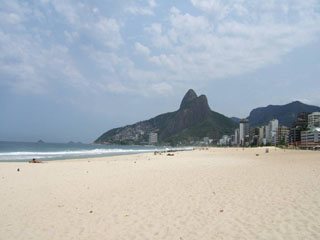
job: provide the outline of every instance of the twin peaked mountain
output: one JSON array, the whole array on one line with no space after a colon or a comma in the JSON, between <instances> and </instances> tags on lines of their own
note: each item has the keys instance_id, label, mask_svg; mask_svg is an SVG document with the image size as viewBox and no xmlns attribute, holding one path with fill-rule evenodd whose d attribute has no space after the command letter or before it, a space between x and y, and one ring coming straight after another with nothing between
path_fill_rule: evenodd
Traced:
<instances>
[{"instance_id":1,"label":"twin peaked mountain","mask_svg":"<svg viewBox=\"0 0 320 240\"><path fill-rule=\"evenodd\" d=\"M220 138L224 134L232 134L237 126L235 122L221 114L213 111L209 107L207 99L205 95L197 96L194 90L190 89L183 98L179 110L159 115L148 120L139 122L135 124L113 129L105 133L98 138L94 143L107 144L142 144L147 142L150 133L158 133L158 143L165 144L175 145L179 143L183 144L187 144L197 140L201 140L205 137L216 139Z\"/></svg>"}]
</instances>

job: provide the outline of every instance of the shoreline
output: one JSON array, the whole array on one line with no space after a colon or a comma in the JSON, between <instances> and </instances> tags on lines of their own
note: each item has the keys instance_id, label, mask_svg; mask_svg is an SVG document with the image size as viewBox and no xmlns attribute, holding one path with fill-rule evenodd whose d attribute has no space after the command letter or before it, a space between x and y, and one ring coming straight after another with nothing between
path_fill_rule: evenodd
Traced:
<instances>
[{"instance_id":1,"label":"shoreline","mask_svg":"<svg viewBox=\"0 0 320 240\"><path fill-rule=\"evenodd\" d=\"M47 160L35 159L40 161L43 163L57 162L64 161L84 161L92 159L105 159L115 157L122 157L134 155L154 154L155 152L165 154L163 153L180 152L189 151L193 151L196 149L191 147L188 150L186 146L186 149L181 149L154 151L139 152L129 153L131 152L112 154L104 156L96 156L88 157L86 156L78 158L71 158L57 159ZM1 160L0 163L31 163L28 161L33 160L31 159L29 160L14 161L12 160Z\"/></svg>"},{"instance_id":2,"label":"shoreline","mask_svg":"<svg viewBox=\"0 0 320 240\"><path fill-rule=\"evenodd\" d=\"M192 146L186 147L175 147L178 149L161 150L153 151L155 150L150 151L140 152L136 152L112 153L108 154L110 155L94 156L73 157L69 157L54 159L54 157L51 161L51 158L47 159L43 158L37 158L35 154L35 156L30 158L31 159L19 160L0 160L0 164L5 163L27 163L34 158L37 160L50 163L50 162L69 161L85 161L89 159L101 159L120 156L126 156L144 154L152 153L156 152L167 153L173 152L202 150L219 149L224 149L230 151L237 150L235 151L242 150L248 150L246 151L252 150L271 149L276 149L280 151L283 150L287 151L308 152L317 152L317 151L309 149L284 148L282 148L274 146L242 147L226 147L204 146Z\"/></svg>"},{"instance_id":3,"label":"shoreline","mask_svg":"<svg viewBox=\"0 0 320 240\"><path fill-rule=\"evenodd\" d=\"M173 152L182 152L205 151L209 151L218 150L217 153L220 150L232 152L235 151L259 151L269 149L269 151L289 151L301 153L316 152L320 153L320 151L317 151L309 149L302 149L282 148L274 146L250 147L226 147L204 146L205 147L197 146L191 146L189 147L184 147L187 149L174 149L155 151L137 152L129 153L131 152L113 154L102 156L89 156L70 158L47 160L36 159L44 162L48 162L73 161L84 161L92 159L96 160L101 159L106 159L116 157L122 157L134 155L141 155L150 154L154 155L155 152L165 154ZM32 158L29 160L14 161L8 160L4 160L0 161L0 163L28 163Z\"/></svg>"},{"instance_id":4,"label":"shoreline","mask_svg":"<svg viewBox=\"0 0 320 240\"><path fill-rule=\"evenodd\" d=\"M0 162L26 162L35 159L41 161L46 161L63 160L74 159L89 158L111 156L136 154L141 153L152 152L157 151L180 150L184 150L191 149L188 147L166 147L144 146L101 146L85 145L55 144L45 144L41 145L34 143L17 143L13 144L11 143L0 145L1 150L0 153Z\"/></svg>"}]
</instances>

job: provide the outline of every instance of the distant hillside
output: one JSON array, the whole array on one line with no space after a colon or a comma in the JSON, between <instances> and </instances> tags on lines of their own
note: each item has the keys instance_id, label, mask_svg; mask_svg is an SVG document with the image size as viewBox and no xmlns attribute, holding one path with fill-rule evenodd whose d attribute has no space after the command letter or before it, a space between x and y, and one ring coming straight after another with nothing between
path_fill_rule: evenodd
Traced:
<instances>
[{"instance_id":1,"label":"distant hillside","mask_svg":"<svg viewBox=\"0 0 320 240\"><path fill-rule=\"evenodd\" d=\"M240 118L234 117L229 118L235 122L235 123L239 124L240 122Z\"/></svg>"},{"instance_id":2,"label":"distant hillside","mask_svg":"<svg viewBox=\"0 0 320 240\"><path fill-rule=\"evenodd\" d=\"M290 127L295 119L297 118L298 113L303 112L318 112L320 111L320 107L304 104L298 101L297 101L284 105L270 105L266 107L263 107L257 108L251 111L249 116L249 120L250 126L260 126L268 124L269 121L273 119L277 119L279 120L279 124L284 125Z\"/></svg>"},{"instance_id":3,"label":"distant hillside","mask_svg":"<svg viewBox=\"0 0 320 240\"><path fill-rule=\"evenodd\" d=\"M206 96L202 95L198 97L194 91L190 89L183 98L179 110L173 112L162 114L148 120L131 125L110 130L100 136L94 143L117 144L142 144L148 141L148 137L149 133L154 132L158 133L158 137L159 143L175 145L178 143L187 144L193 141L202 140L203 137L207 137L215 139L219 138L224 134L231 134L238 125L230 119L219 113L212 111L209 106Z\"/></svg>"}]
</instances>

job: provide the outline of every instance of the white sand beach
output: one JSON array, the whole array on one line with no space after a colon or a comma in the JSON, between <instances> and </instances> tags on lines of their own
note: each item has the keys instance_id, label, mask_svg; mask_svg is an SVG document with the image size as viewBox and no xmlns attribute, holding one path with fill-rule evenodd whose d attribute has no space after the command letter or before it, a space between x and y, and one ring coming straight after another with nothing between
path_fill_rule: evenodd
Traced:
<instances>
[{"instance_id":1,"label":"white sand beach","mask_svg":"<svg viewBox=\"0 0 320 240\"><path fill-rule=\"evenodd\" d=\"M54 239L58 240L119 239L199 240L218 239L320 239L320 152L285 150L270 148L270 152L266 154L264 148L249 149L221 148L211 148L207 150L198 150L182 152L175 152L173 156L146 154L66 161L54 161L40 164L20 163L0 163L0 240Z\"/></svg>"}]
</instances>

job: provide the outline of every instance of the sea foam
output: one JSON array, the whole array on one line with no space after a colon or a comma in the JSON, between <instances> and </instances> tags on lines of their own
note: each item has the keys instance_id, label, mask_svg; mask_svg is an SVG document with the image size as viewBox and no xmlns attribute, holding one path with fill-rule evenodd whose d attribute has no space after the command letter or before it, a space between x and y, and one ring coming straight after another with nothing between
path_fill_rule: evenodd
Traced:
<instances>
[{"instance_id":1,"label":"sea foam","mask_svg":"<svg viewBox=\"0 0 320 240\"><path fill-rule=\"evenodd\" d=\"M189 150L192 148L154 148L144 149L112 148L108 149L96 148L97 149L75 150L53 151L24 151L4 152L0 152L0 161L24 161L33 159L33 158L45 160L68 159L76 158L95 157L103 156L118 155L128 154L143 153L158 151L166 151L175 149L176 150Z\"/></svg>"}]
</instances>

